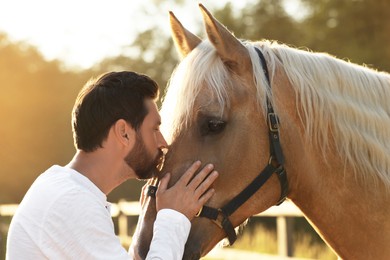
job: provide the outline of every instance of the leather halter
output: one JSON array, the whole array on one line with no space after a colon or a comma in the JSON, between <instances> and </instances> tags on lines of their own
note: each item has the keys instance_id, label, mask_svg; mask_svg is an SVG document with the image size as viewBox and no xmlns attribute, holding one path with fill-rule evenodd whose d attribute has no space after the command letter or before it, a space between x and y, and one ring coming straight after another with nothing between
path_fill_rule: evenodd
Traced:
<instances>
[{"instance_id":1,"label":"leather halter","mask_svg":"<svg viewBox=\"0 0 390 260\"><path fill-rule=\"evenodd\" d=\"M254 194L255 194L274 173L277 175L280 182L281 190L281 195L276 205L280 205L286 198L288 191L288 182L286 172L284 166L284 158L281 147L279 137L279 121L277 116L274 111L271 103L267 95L266 99L267 111L267 122L269 130L270 152L270 156L268 164L252 182L240 193L225 205L218 209L206 206L203 206L197 214L196 217L205 217L210 219L218 226L226 231L230 246L237 240L237 236L229 217ZM255 48L260 60L269 88L271 88L271 84L265 58L261 51L257 48ZM148 195L153 197L157 188L156 186L149 186Z\"/></svg>"}]
</instances>

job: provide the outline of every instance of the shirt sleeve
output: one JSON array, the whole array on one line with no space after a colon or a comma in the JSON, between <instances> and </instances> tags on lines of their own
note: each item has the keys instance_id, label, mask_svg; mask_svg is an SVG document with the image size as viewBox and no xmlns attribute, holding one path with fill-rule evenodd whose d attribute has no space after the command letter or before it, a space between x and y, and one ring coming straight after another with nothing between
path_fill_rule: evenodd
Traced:
<instances>
[{"instance_id":1,"label":"shirt sleeve","mask_svg":"<svg viewBox=\"0 0 390 260\"><path fill-rule=\"evenodd\" d=\"M148 254L146 258L148 260L181 260L183 256L185 243L187 241L191 226L189 219L181 213L171 209L161 209L157 214L156 220L154 224L153 237Z\"/></svg>"}]
</instances>

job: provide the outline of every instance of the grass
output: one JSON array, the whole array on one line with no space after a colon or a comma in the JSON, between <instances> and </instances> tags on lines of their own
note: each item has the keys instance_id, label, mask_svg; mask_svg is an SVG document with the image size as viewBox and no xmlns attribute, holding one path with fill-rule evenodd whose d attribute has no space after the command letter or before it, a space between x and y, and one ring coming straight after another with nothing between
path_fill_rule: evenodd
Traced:
<instances>
[{"instance_id":1,"label":"grass","mask_svg":"<svg viewBox=\"0 0 390 260\"><path fill-rule=\"evenodd\" d=\"M300 222L294 223L293 238L293 257L302 258L326 260L334 260L338 258L329 247L324 243L307 222L301 220ZM269 223L254 223L250 227L246 227L236 242L231 248L248 251L261 253L265 254L276 255L278 254L276 229Z\"/></svg>"}]
</instances>

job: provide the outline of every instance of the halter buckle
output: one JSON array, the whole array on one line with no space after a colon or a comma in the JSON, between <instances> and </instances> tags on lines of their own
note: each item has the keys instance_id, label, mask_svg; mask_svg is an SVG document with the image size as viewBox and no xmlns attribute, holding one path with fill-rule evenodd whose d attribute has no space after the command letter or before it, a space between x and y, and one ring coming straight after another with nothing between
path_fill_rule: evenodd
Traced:
<instances>
[{"instance_id":1,"label":"halter buckle","mask_svg":"<svg viewBox=\"0 0 390 260\"><path fill-rule=\"evenodd\" d=\"M218 210L217 208L218 214L216 218L217 219L211 219L219 228L224 229L222 225L222 223L224 219L225 218L223 213L221 209L219 208Z\"/></svg>"},{"instance_id":2,"label":"halter buckle","mask_svg":"<svg viewBox=\"0 0 390 260\"><path fill-rule=\"evenodd\" d=\"M277 115L274 113L268 113L268 122L269 130L272 132L278 132L279 128L279 124Z\"/></svg>"}]
</instances>

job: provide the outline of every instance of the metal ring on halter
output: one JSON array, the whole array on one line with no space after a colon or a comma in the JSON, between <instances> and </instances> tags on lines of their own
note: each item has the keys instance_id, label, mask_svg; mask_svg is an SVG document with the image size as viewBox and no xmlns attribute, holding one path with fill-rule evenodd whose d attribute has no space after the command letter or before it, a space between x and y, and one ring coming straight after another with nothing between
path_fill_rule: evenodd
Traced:
<instances>
[{"instance_id":1,"label":"metal ring on halter","mask_svg":"<svg viewBox=\"0 0 390 260\"><path fill-rule=\"evenodd\" d=\"M274 157L271 155L269 158L268 165L271 165L273 160L274 160Z\"/></svg>"},{"instance_id":2,"label":"metal ring on halter","mask_svg":"<svg viewBox=\"0 0 390 260\"><path fill-rule=\"evenodd\" d=\"M157 186L150 185L148 186L147 195L153 198L155 198L157 189Z\"/></svg>"},{"instance_id":3,"label":"metal ring on halter","mask_svg":"<svg viewBox=\"0 0 390 260\"><path fill-rule=\"evenodd\" d=\"M199 217L203 210L203 205L196 214L195 217Z\"/></svg>"}]
</instances>

